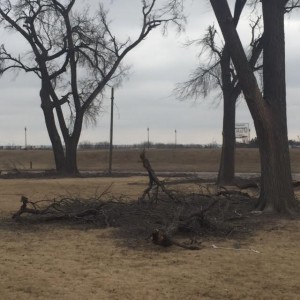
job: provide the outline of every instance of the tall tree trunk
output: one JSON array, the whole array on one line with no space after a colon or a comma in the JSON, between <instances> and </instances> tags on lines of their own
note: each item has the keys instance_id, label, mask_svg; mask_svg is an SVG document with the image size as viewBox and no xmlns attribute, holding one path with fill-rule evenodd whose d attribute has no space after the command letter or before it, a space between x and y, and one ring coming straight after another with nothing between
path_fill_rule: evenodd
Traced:
<instances>
[{"instance_id":1,"label":"tall tree trunk","mask_svg":"<svg viewBox=\"0 0 300 300\"><path fill-rule=\"evenodd\" d=\"M287 211L291 210L295 203L292 182L288 141L286 109L286 92L285 69L284 13L285 0L263 0L262 3L264 23L264 37L263 68L264 76L263 80L264 84L264 97L266 109L266 116L265 121L268 126L261 128L257 128L257 134L260 136L259 141L261 145L261 155L262 185L260 199L258 206L260 209L282 211Z\"/></svg>"},{"instance_id":2,"label":"tall tree trunk","mask_svg":"<svg viewBox=\"0 0 300 300\"><path fill-rule=\"evenodd\" d=\"M219 169L217 181L217 184L222 185L230 184L234 181L235 171L235 146L236 142L235 137L236 102L242 90L236 86L235 88L231 73L231 63L230 54L226 45L226 43L223 49L220 63L221 67L222 86L223 100L223 119L222 146L222 150ZM233 20L236 27L238 23L242 12L242 11L246 3L246 0L241 0L235 2L234 16Z\"/></svg>"},{"instance_id":3,"label":"tall tree trunk","mask_svg":"<svg viewBox=\"0 0 300 300\"><path fill-rule=\"evenodd\" d=\"M264 36L266 65L264 75L266 82L264 98L259 90L257 82L249 64L238 35L236 31L227 0L210 0L217 18L232 59L236 69L240 84L253 119L258 139L261 161L261 191L258 208L268 211L285 212L293 212L296 208L296 203L293 191L290 164L289 151L287 141L286 104L285 94L284 29L284 14L283 8L284 0L262 0L263 4L265 28Z\"/></svg>"},{"instance_id":4,"label":"tall tree trunk","mask_svg":"<svg viewBox=\"0 0 300 300\"><path fill-rule=\"evenodd\" d=\"M235 165L235 106L237 97L235 95L233 89L230 70L230 56L227 47L225 46L222 53L221 63L222 81L223 105L223 131L222 135L223 139L221 157L219 169L217 183L223 185L232 183L234 179Z\"/></svg>"},{"instance_id":5,"label":"tall tree trunk","mask_svg":"<svg viewBox=\"0 0 300 300\"><path fill-rule=\"evenodd\" d=\"M221 157L218 175L217 183L221 185L230 184L233 182L235 173L235 103L235 99L233 99L231 95L226 95L226 97L224 93L223 106L224 104L223 111L224 112L223 119L223 141Z\"/></svg>"},{"instance_id":6,"label":"tall tree trunk","mask_svg":"<svg viewBox=\"0 0 300 300\"><path fill-rule=\"evenodd\" d=\"M66 164L63 146L55 123L55 117L54 119L53 109L49 94L46 88L42 87L40 93L41 103L41 107L43 111L45 120L45 122L50 140L51 141L55 164L56 168L56 171L61 172L65 172L66 170Z\"/></svg>"}]
</instances>

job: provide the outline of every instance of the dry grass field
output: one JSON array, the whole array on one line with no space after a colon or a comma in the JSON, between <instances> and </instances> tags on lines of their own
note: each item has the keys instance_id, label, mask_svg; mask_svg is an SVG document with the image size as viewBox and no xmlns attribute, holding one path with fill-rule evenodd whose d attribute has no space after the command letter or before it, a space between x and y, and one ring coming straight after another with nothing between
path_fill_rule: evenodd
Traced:
<instances>
[{"instance_id":1,"label":"dry grass field","mask_svg":"<svg viewBox=\"0 0 300 300\"><path fill-rule=\"evenodd\" d=\"M217 172L219 167L220 149L175 149L171 150L157 149L151 149L146 153L157 171L184 172ZM6 170L17 169L21 171L29 170L32 163L32 170L40 170L53 169L54 167L52 152L48 150L19 150L11 151L2 150L0 153L0 170ZM126 150L120 149L115 149L113 155L113 170L117 172L144 172L139 157L141 149L130 149ZM86 150L84 151L78 151L78 163L80 171L107 171L108 167L108 150ZM236 171L250 173L260 171L259 154L257 149L240 149L236 149ZM290 150L293 172L300 172L300 149L295 148Z\"/></svg>"},{"instance_id":2,"label":"dry grass field","mask_svg":"<svg viewBox=\"0 0 300 300\"><path fill-rule=\"evenodd\" d=\"M33 200L45 199L65 194L86 197L92 196L112 184L111 193L116 196L126 195L131 199L137 199L147 185L147 178L143 176L116 177L80 178L44 178L0 179L0 299L151 299L300 299L300 219L283 219L277 220L271 217L266 219L262 228L243 236L215 237L202 237L203 249L196 251L186 250L176 247L162 248L142 239L138 246L132 247L117 234L118 228L102 229L80 225L49 223L24 224L13 221L10 216L20 207L20 196L24 195ZM191 150L151 150L148 155L157 171L214 172L218 169L219 150ZM53 168L51 153L46 151L0 151L0 170L5 171L13 169L28 170L32 160L34 170L43 170ZM114 155L114 170L121 171L142 172L137 150L118 151ZM81 170L106 171L107 152L101 151L79 152L79 165ZM242 172L259 172L258 150L237 149L237 171ZM300 149L291 149L293 172L300 172ZM191 182L189 188L196 192L199 187ZM177 185L176 188L182 189L188 186ZM222 248L214 249L212 244Z\"/></svg>"}]
</instances>

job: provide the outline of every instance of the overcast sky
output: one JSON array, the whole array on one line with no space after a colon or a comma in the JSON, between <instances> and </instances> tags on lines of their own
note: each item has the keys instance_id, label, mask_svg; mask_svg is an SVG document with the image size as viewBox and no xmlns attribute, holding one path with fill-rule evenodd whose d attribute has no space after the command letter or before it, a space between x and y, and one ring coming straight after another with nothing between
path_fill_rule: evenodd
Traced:
<instances>
[{"instance_id":1,"label":"overcast sky","mask_svg":"<svg viewBox=\"0 0 300 300\"><path fill-rule=\"evenodd\" d=\"M210 143L214 141L221 143L222 121L222 102L217 107L213 95L203 99L184 101L178 101L172 94L175 84L186 80L192 70L198 64L197 48L193 47L184 48L183 43L188 39L195 39L201 37L208 25L217 23L208 0L186 0L188 21L185 32L178 35L171 27L167 36L162 36L160 29L150 33L146 40L131 52L125 59L125 64L131 66L130 77L115 92L115 119L114 144L128 144L144 142L147 138L147 128L150 128L150 141L155 142L173 143L175 138L175 128L177 131L177 143ZM35 145L50 145L40 105L39 92L40 83L34 75L21 73L17 76L9 73L0 78L1 100L0 123L0 145L24 145L24 128L27 126L28 144ZM299 81L300 57L300 20L299 13L295 13L286 19L287 102L289 138L295 140L300 133L299 125L300 103L299 99L300 91ZM112 27L117 36L124 39L128 36L134 37L138 32L141 19L140 11L141 7L141 0L104 0L106 7L110 9L109 17L112 21ZM84 128L80 141L101 142L109 140L109 94L104 103L104 113L98 117L97 126ZM251 138L255 136L254 126L244 101L240 101L237 107L237 123L250 123L251 133ZM19 36L2 34L2 42L15 49L20 49L24 46ZM248 35L248 14L244 14L239 26L239 31L246 42ZM98 0L85 0L93 8L97 8Z\"/></svg>"}]
</instances>

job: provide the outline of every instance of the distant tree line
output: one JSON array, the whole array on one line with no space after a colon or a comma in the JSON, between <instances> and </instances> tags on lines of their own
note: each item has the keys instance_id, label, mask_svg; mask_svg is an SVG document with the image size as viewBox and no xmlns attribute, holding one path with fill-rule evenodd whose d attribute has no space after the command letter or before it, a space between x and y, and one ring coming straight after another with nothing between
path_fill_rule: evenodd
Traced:
<instances>
[{"instance_id":1,"label":"distant tree line","mask_svg":"<svg viewBox=\"0 0 300 300\"><path fill-rule=\"evenodd\" d=\"M159 149L212 149L221 148L222 145L216 143L202 144L184 144L164 143L156 143L150 142L148 147L148 142L141 142L141 143L121 145L114 145L115 149L154 149L152 148ZM29 146L25 149L24 146L18 145L0 145L0 150L53 150L51 145L35 145ZM98 142L94 143L87 141L83 141L78 146L78 150L94 150L109 149L109 142ZM244 143L236 142L236 148L258 148L258 144L257 137L251 139L248 144ZM290 147L300 147L300 140L295 140L291 139L288 141Z\"/></svg>"},{"instance_id":2,"label":"distant tree line","mask_svg":"<svg viewBox=\"0 0 300 300\"><path fill-rule=\"evenodd\" d=\"M152 148L159 149L212 149L221 148L222 145L216 143L200 144L184 144L164 143L156 143L150 142L148 147L148 142L141 142L141 143L121 145L114 145L115 149L154 149ZM25 149L24 146L18 145L0 145L0 150L53 150L51 145L35 145L29 146ZM109 149L109 142L98 142L94 143L87 141L83 141L78 146L78 150L94 150ZM236 148L258 148L258 142L256 136L255 138L251 139L248 144L244 143L236 142ZM291 139L289 142L289 147L300 147L300 140L295 140Z\"/></svg>"},{"instance_id":3,"label":"distant tree line","mask_svg":"<svg viewBox=\"0 0 300 300\"><path fill-rule=\"evenodd\" d=\"M183 144L165 143L156 143L150 142L148 145L148 142L143 142L141 143L122 145L114 145L115 150L116 149L149 149L147 148L152 149L154 148L159 149L172 149L199 148L212 148L211 144L206 145L200 144ZM109 149L109 142L92 143L87 141L79 144L79 150L96 149Z\"/></svg>"}]
</instances>

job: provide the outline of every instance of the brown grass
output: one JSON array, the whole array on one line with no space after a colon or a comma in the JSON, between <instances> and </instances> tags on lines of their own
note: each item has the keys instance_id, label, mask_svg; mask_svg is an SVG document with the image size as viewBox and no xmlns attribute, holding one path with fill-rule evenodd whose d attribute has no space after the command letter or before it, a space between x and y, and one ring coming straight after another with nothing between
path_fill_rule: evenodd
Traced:
<instances>
[{"instance_id":1,"label":"brown grass","mask_svg":"<svg viewBox=\"0 0 300 300\"><path fill-rule=\"evenodd\" d=\"M37 179L0 179L0 255L1 259L0 270L0 299L229 299L299 299L300 263L300 220L268 220L264 228L246 237L232 237L227 239L213 238L203 239L204 250L190 251L174 247L164 249L146 242L146 247L127 247L123 240L119 239L115 233L119 229L101 229L49 223L27 225L14 223L9 216L19 208L20 195L24 195L33 200L53 197L58 194L65 194L91 196L98 190L102 190L112 183L112 193L116 195L126 194L133 198L137 198L145 187L148 178L138 176L125 178L95 178ZM211 165L220 153L214 149L201 152L194 150L177 150L173 156L164 151L157 150L148 156L155 161L156 167L167 165L170 171L176 166L170 163L171 158L184 170L193 170L193 159L197 159L197 168L205 168ZM41 157L24 150L18 160L25 161L31 156L42 169L52 164L43 162L45 152ZM246 164L255 164L257 152L250 152L240 149L237 156ZM136 171L139 164L134 151L125 154L120 151L118 155L128 158L126 164L136 160L136 167L131 168ZM95 153L82 153L91 167L98 159ZM255 249L261 253L244 250L233 250L236 243L240 243L241 249ZM294 151L291 157L299 163L298 152ZM213 249L212 244L222 247L232 249ZM197 192L197 185L191 185L191 189ZM95 168L101 170L100 163ZM82 168L90 169L83 164ZM185 155L180 159L180 153ZM126 167L120 163L120 168ZM16 159L15 152L12 159Z\"/></svg>"}]
</instances>

